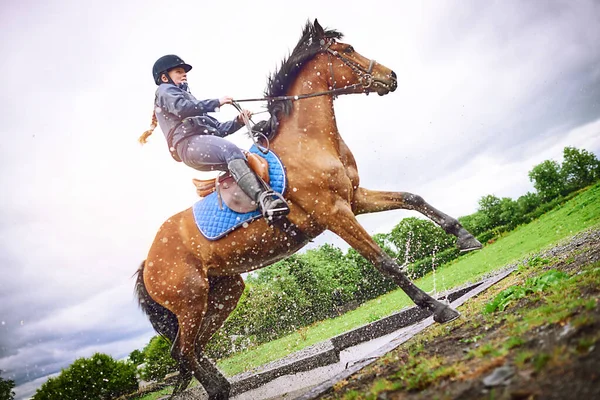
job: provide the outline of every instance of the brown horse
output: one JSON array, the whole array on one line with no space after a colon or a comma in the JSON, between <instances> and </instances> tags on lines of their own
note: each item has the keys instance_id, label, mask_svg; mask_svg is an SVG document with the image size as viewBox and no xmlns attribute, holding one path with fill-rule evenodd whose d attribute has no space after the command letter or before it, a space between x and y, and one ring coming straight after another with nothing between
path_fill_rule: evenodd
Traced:
<instances>
[{"instance_id":1,"label":"brown horse","mask_svg":"<svg viewBox=\"0 0 600 400\"><path fill-rule=\"evenodd\" d=\"M395 90L397 86L396 74L391 70L357 53L350 45L338 42L342 34L334 30L324 30L315 19L315 24L307 23L300 41L287 59L270 79L267 95L274 128L271 133L270 147L280 158L286 169L288 182L285 197L290 206L289 220L298 230L289 232L275 227L262 217L216 241L208 241L197 228L191 208L172 216L161 226L151 247L147 259L139 268L136 289L140 304L156 330L172 342L171 355L179 362L181 374L173 394L184 390L194 375L202 385L211 399L227 399L231 385L203 353L202 349L234 309L244 289L242 273L265 267L298 251L311 239L328 229L338 235L383 273L393 279L417 305L432 312L435 320L442 323L455 319L459 315L456 311L432 298L412 283L393 259L384 252L357 221L355 215L397 209L417 210L458 238L457 246L464 251L480 248L481 244L454 219L431 206L419 196L405 192L384 192L368 190L359 186L359 177L354 157L338 132L333 105L334 95L373 92L384 95Z\"/></svg>"}]
</instances>

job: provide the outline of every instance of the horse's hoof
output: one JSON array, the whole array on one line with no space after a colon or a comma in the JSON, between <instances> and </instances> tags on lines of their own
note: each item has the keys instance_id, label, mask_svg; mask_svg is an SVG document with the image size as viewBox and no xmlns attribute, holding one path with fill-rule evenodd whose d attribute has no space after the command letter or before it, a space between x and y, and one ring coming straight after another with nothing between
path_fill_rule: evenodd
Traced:
<instances>
[{"instance_id":1,"label":"horse's hoof","mask_svg":"<svg viewBox=\"0 0 600 400\"><path fill-rule=\"evenodd\" d=\"M229 400L230 396L229 397L229 392L222 392L220 393L215 393L211 394L208 396L208 400Z\"/></svg>"},{"instance_id":2,"label":"horse's hoof","mask_svg":"<svg viewBox=\"0 0 600 400\"><path fill-rule=\"evenodd\" d=\"M469 233L465 231L465 235L460 235L457 241L457 246L461 252L466 252L481 249L483 246L474 236Z\"/></svg>"},{"instance_id":3,"label":"horse's hoof","mask_svg":"<svg viewBox=\"0 0 600 400\"><path fill-rule=\"evenodd\" d=\"M455 320L460 317L460 313L457 311L448 306L446 306L434 313L434 317L433 318L435 322L440 323L447 323Z\"/></svg>"},{"instance_id":4,"label":"horse's hoof","mask_svg":"<svg viewBox=\"0 0 600 400\"><path fill-rule=\"evenodd\" d=\"M230 399L231 385L226 379L219 388L215 388L215 390L210 392L209 393L207 389L208 399L211 400L226 400Z\"/></svg>"}]
</instances>

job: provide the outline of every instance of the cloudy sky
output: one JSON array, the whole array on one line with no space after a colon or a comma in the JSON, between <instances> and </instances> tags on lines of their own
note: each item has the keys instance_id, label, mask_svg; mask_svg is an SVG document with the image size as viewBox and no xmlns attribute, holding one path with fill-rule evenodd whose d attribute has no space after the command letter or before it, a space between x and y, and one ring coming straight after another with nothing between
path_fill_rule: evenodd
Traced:
<instances>
[{"instance_id":1,"label":"cloudy sky","mask_svg":"<svg viewBox=\"0 0 600 400\"><path fill-rule=\"evenodd\" d=\"M27 398L51 375L78 358L102 351L118 359L145 345L154 333L134 302L132 275L145 257L156 230L165 219L196 201L190 178L201 175L171 159L159 129L144 148L136 139L149 126L155 87L149 73L156 58L173 52L195 67L188 76L192 92L199 98L215 98L227 94L237 98L261 96L268 76L298 41L304 21L317 17L322 25L342 31L358 52L396 70L400 89L387 96L345 96L335 101L340 132L357 158L362 186L373 189L410 191L421 195L433 205L456 217L476 211L478 199L487 193L515 198L533 189L526 173L545 158L560 161L563 147L574 146L600 154L600 3L592 1L475 1L375 2L306 0L298 2L260 1L45 1L3 2L0 8L1 49L0 68L4 89L0 105L0 368L3 378L16 380L17 399ZM359 217L370 233L387 232L409 212L398 211ZM323 234L315 245L327 242L346 248L333 234ZM216 116L223 121L234 117L233 108L224 107ZM251 142L241 132L230 138L244 148ZM260 105L252 104L249 108L260 112Z\"/></svg>"}]
</instances>

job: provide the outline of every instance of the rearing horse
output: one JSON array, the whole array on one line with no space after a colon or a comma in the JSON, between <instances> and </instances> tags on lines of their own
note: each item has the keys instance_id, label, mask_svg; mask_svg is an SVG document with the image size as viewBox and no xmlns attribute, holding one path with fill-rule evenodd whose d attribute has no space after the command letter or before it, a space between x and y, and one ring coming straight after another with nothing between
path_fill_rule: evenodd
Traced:
<instances>
[{"instance_id":1,"label":"rearing horse","mask_svg":"<svg viewBox=\"0 0 600 400\"><path fill-rule=\"evenodd\" d=\"M271 226L264 218L258 219L216 241L207 240L197 228L191 208L172 216L159 229L146 260L138 270L136 290L142 309L147 313L154 328L172 342L171 355L178 361L181 374L173 395L185 390L193 375L202 384L211 399L229 399L230 384L203 353L204 347L235 307L244 289L243 279L240 274L267 266L298 251L311 239L328 230L334 232L373 264L379 271L393 279L417 305L432 312L435 320L441 324L459 317L458 312L434 299L412 283L401 270L400 266L380 248L356 219L356 215L395 209L407 209L419 211L458 238L457 246L464 251L480 248L481 244L454 219L431 206L419 196L405 192L385 192L368 190L359 186L359 177L354 157L338 132L333 105L335 95L373 92L384 95L395 90L397 86L396 74L386 67L357 53L350 45L338 42L342 34L334 30L324 30L315 19L314 24L307 23L300 40L290 56L270 79L268 88L269 110L277 122L271 135L270 147L279 157L287 172L287 189L285 196L291 210L288 218L301 235Z\"/></svg>"}]
</instances>

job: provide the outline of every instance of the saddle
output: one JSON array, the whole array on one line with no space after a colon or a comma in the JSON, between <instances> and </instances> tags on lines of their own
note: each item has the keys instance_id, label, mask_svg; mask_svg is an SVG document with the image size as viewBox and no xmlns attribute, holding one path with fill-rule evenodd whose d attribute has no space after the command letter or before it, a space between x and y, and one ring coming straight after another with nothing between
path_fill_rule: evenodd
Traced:
<instances>
[{"instance_id":1,"label":"saddle","mask_svg":"<svg viewBox=\"0 0 600 400\"><path fill-rule=\"evenodd\" d=\"M253 211L257 209L258 205L239 188L236 182L229 172L225 172L215 178L206 180L192 179L199 197L203 198L216 191L221 210L223 202L232 210L239 213L245 213ZM268 185L270 181L268 160L256 154L245 151L243 151L248 161L249 167Z\"/></svg>"}]
</instances>

